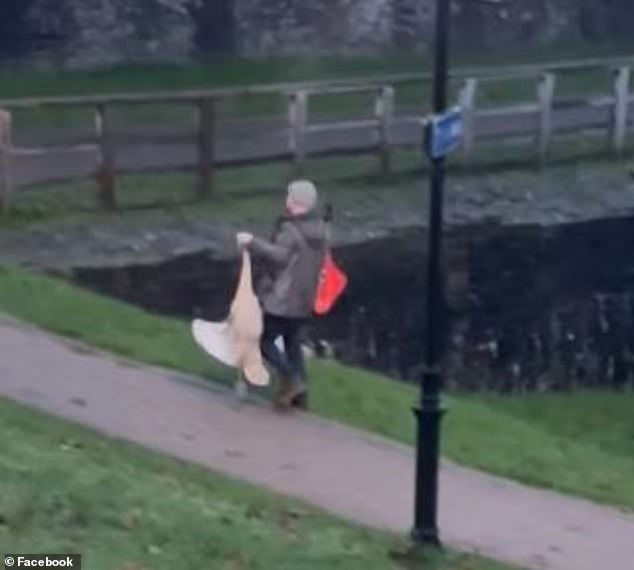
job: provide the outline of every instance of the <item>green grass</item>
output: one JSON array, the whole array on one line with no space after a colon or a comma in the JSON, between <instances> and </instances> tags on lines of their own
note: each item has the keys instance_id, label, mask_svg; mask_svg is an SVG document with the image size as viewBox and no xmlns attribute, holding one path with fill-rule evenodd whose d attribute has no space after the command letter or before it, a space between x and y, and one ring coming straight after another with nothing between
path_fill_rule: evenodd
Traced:
<instances>
[{"instance_id":1,"label":"green grass","mask_svg":"<svg viewBox=\"0 0 634 570\"><path fill-rule=\"evenodd\" d=\"M3 99L34 96L80 95L94 93L107 93L207 88L277 83L416 71L428 68L426 60L413 56L395 54L382 57L318 57L255 59L251 60L230 59L197 64L171 65L119 66L88 71L71 71L57 72L13 69L0 72L0 90Z\"/></svg>"},{"instance_id":2,"label":"green grass","mask_svg":"<svg viewBox=\"0 0 634 570\"><path fill-rule=\"evenodd\" d=\"M244 59L236 58L183 65L132 65L73 71L37 70L22 68L0 70L0 99L41 96L78 95L94 93L105 93L207 88L368 76L401 73L423 73L431 71L431 58L403 52L395 52L377 56L347 56L283 57L264 59ZM623 56L631 54L633 46L631 42L621 46L609 45L569 44L554 45L502 53L498 51L464 53L453 56L453 65L462 66L505 65L546 62L579 58Z\"/></svg>"},{"instance_id":3,"label":"green grass","mask_svg":"<svg viewBox=\"0 0 634 570\"><path fill-rule=\"evenodd\" d=\"M281 196L291 173L291 166L281 163L218 170L216 181L216 195L205 203L196 200L196 175L188 173L138 174L122 175L117 178L117 216L104 214L94 181L88 180L40 185L15 192L10 217L0 220L0 230L51 225L80 225L91 226L116 222L142 226L145 221L160 222L189 219L217 221L223 224L250 224L267 223L279 213ZM615 160L607 151L604 137L583 136L574 140L562 139L554 141L548 157L548 168L539 170L535 148L532 143L517 145L481 144L475 150L472 165L467 168L459 152L450 157L448 199L458 198L460 192L488 192L492 185L503 187L505 197L522 199L528 189L539 199L563 190L592 199L598 185L627 188L633 164L627 160ZM399 149L393 152L391 175L380 175L378 156L317 159L307 160L305 174L318 184L323 203L331 203L338 215L350 214L385 221L390 211L410 213L415 210L423 213L426 206L424 198L428 163L418 150ZM625 156L632 156L633 147L629 145Z\"/></svg>"},{"instance_id":4,"label":"green grass","mask_svg":"<svg viewBox=\"0 0 634 570\"><path fill-rule=\"evenodd\" d=\"M28 70L15 70L0 72L0 99L29 97L185 90L224 87L236 87L259 84L283 83L370 76L393 73L418 71L428 65L418 57L405 55L389 55L381 58L355 57L282 58L266 60L229 60L190 65L124 66L92 71L78 71L53 73ZM121 125L152 123L191 123L193 118L192 110L180 105L155 105L151 106L117 106L115 122ZM89 110L37 108L29 111L16 110L14 119L16 128L77 126L90 127L92 119ZM252 95L222 102L219 111L222 116L233 117L272 115L284 117L286 112L283 98L278 95ZM320 115L361 114L369 115L373 108L369 94L348 94L339 96L317 97L312 101L311 111ZM417 101L422 96L417 92Z\"/></svg>"},{"instance_id":5,"label":"green grass","mask_svg":"<svg viewBox=\"0 0 634 570\"><path fill-rule=\"evenodd\" d=\"M532 424L539 425L548 432L557 433L570 440L581 440L598 448L609 454L629 458L634 458L634 416L632 407L633 399L630 394L625 395L592 391L576 393L574 397L574 406L569 406L570 394L528 395L510 398L491 395L482 398L483 402L493 407L502 407L514 416Z\"/></svg>"},{"instance_id":6,"label":"green grass","mask_svg":"<svg viewBox=\"0 0 634 570\"><path fill-rule=\"evenodd\" d=\"M202 568L225 570L249 570L281 568L300 570L329 568L340 569L396 570L410 567L399 561L397 554L406 551L405 541L400 538L349 525L305 505L230 480L197 467L184 464L133 446L114 441L0 399L0 549L4 552L76 552L82 554L84 567L93 570L192 570ZM447 553L421 557L417 567L432 570L504 570L507 566L466 555Z\"/></svg>"},{"instance_id":7,"label":"green grass","mask_svg":"<svg viewBox=\"0 0 634 570\"><path fill-rule=\"evenodd\" d=\"M21 69L0 70L0 99L30 97L181 90L361 77L413 72L422 73L430 71L430 59L407 53L393 53L374 57L291 57L262 60L231 59L184 65L121 66L87 71L41 71ZM508 65L512 63L535 63L574 58L631 54L631 44L623 47L576 45L569 44L541 49L519 50L514 53L463 54L455 57L454 65ZM38 108L29 111L17 110L14 117L16 128L82 126L87 129L94 123L90 110ZM192 109L182 106L168 104L149 106L120 106L116 112L118 122L122 125L152 123L184 124L193 121ZM372 113L373 101L368 93L315 97L311 103L311 113L324 116L367 116ZM220 112L224 117L239 117L261 115L285 115L284 102L279 95L245 97L223 102ZM514 81L495 81L485 85L479 97L479 104L486 106L535 99L535 81ZM585 70L563 74L560 94L566 96L573 94L610 93L608 71ZM429 82L419 82L399 87L397 94L397 109L401 112L427 109L431 94ZM453 81L452 94L456 95L459 84Z\"/></svg>"},{"instance_id":8,"label":"green grass","mask_svg":"<svg viewBox=\"0 0 634 570\"><path fill-rule=\"evenodd\" d=\"M225 223L237 222L245 223L269 220L279 213L281 196L290 176L289 164L270 164L261 166L219 170L216 181L217 196L204 203L195 200L196 177L192 174L149 174L120 176L117 183L118 219L145 217L164 217L182 216L221 220ZM403 200L420 191L418 182L411 184L412 176L418 177L422 161L420 153L413 151L399 151L394 154L394 176L378 177L378 157L319 159L308 161L306 174L319 184L322 202L331 202L340 211L380 203L387 198L393 186L405 182L400 189ZM86 180L76 182L44 185L16 193L12 205L11 217L2 223L19 227L49 222L85 224L105 220L94 182Z\"/></svg>"},{"instance_id":9,"label":"green grass","mask_svg":"<svg viewBox=\"0 0 634 570\"><path fill-rule=\"evenodd\" d=\"M569 394L555 405L556 398L546 395L533 396L533 416L520 413L525 405L522 397L501 397L488 400L466 395L455 395L446 399L447 413L444 425L443 452L445 456L459 463L530 484L621 506L634 511L634 482L631 476L634 469L634 456L631 452L633 430L631 416L634 394L582 393ZM414 444L414 420L410 410L417 392L412 386L396 383L365 372L346 369L332 363L314 365L313 375L312 404L316 413L410 444ZM596 420L594 430L601 424L602 437L584 427L589 422L588 416ZM611 442L611 447L601 446L601 437ZM551 409L540 414L542 402ZM561 421L550 421L555 413ZM560 430L560 423L568 426Z\"/></svg>"},{"instance_id":10,"label":"green grass","mask_svg":"<svg viewBox=\"0 0 634 570\"><path fill-rule=\"evenodd\" d=\"M464 396L448 398L443 453L455 461L537 486L549 488L634 510L634 492L631 409L634 404L634 394L574 393L565 397L538 395L529 398ZM0 310L44 328L134 359L226 382L234 377L231 373L208 361L193 345L186 322L150 314L134 307L78 289L63 282L16 269L3 268L0 272ZM315 413L410 444L414 442L414 419L410 410L416 395L415 387L388 380L377 375L344 367L334 362L317 360L311 363L311 406Z\"/></svg>"}]
</instances>

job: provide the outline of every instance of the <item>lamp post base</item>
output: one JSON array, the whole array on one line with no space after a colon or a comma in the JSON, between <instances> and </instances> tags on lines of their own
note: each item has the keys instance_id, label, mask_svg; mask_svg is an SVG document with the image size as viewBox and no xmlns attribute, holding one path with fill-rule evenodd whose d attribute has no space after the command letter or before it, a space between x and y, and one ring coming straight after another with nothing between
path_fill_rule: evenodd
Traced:
<instances>
[{"instance_id":1,"label":"lamp post base","mask_svg":"<svg viewBox=\"0 0 634 570\"><path fill-rule=\"evenodd\" d=\"M442 544L439 537L439 529L435 527L431 529L413 529L410 534L412 542L416 545L430 546L438 549L442 549Z\"/></svg>"},{"instance_id":2,"label":"lamp post base","mask_svg":"<svg viewBox=\"0 0 634 570\"><path fill-rule=\"evenodd\" d=\"M413 542L417 544L441 547L437 522L438 482L439 471L440 441L441 422L445 411L440 404L440 397L423 397L421 406L413 409L417 419L417 470L414 525L411 535Z\"/></svg>"}]
</instances>

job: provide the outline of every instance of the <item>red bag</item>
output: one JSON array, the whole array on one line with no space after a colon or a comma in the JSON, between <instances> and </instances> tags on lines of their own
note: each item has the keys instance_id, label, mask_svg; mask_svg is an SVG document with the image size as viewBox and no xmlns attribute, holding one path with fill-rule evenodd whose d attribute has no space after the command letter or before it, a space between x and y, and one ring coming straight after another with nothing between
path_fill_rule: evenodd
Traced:
<instances>
[{"instance_id":1,"label":"red bag","mask_svg":"<svg viewBox=\"0 0 634 570\"><path fill-rule=\"evenodd\" d=\"M347 286L348 280L347 276L343 273L335 263L333 259L330 251L328 251L325 256L321 272L314 305L314 311L316 315L324 315L328 313Z\"/></svg>"}]
</instances>

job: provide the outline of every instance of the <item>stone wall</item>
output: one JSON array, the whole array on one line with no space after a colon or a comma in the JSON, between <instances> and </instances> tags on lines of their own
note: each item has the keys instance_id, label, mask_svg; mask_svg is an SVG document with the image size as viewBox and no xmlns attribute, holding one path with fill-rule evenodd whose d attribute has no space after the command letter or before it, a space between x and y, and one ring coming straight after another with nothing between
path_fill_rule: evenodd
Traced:
<instances>
[{"instance_id":1,"label":"stone wall","mask_svg":"<svg viewBox=\"0 0 634 570\"><path fill-rule=\"evenodd\" d=\"M434 0L5 0L0 1L0 57L67 67L103 65L128 62L180 62L219 52L251 56L330 53L373 53L391 49L424 50L433 42ZM634 1L624 0L452 0L453 38L454 48L465 50L522 47L572 39L604 40L630 36L634 23Z\"/></svg>"},{"instance_id":2,"label":"stone wall","mask_svg":"<svg viewBox=\"0 0 634 570\"><path fill-rule=\"evenodd\" d=\"M136 0L132 2L125 0L34 0L28 15L28 21L32 29L33 41L32 60L36 62L57 63L66 67L88 67L126 62L174 62L187 60L191 55L195 29L188 0Z\"/></svg>"},{"instance_id":3,"label":"stone wall","mask_svg":"<svg viewBox=\"0 0 634 570\"><path fill-rule=\"evenodd\" d=\"M385 0L266 0L236 0L235 10L239 51L249 55L257 55L330 52L334 50L350 52L366 52L389 46L392 32L392 7L390 2Z\"/></svg>"}]
</instances>

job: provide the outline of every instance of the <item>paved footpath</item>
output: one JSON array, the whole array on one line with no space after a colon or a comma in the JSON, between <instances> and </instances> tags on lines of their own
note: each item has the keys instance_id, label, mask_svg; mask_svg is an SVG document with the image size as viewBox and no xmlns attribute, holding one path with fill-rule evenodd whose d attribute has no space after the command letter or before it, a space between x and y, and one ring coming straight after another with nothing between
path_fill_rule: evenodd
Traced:
<instances>
[{"instance_id":1,"label":"paved footpath","mask_svg":"<svg viewBox=\"0 0 634 570\"><path fill-rule=\"evenodd\" d=\"M278 416L263 408L248 405L236 410L227 393L181 375L115 359L21 325L0 316L0 395L85 425L115 437L129 440L305 501L350 520L401 533L407 532L411 523L414 462L412 449L307 415ZM441 475L440 522L443 540L450 546L471 550L527 568L561 570L632 570L634 566L634 516L623 514L617 510L539 490L445 463Z\"/></svg>"}]
</instances>

